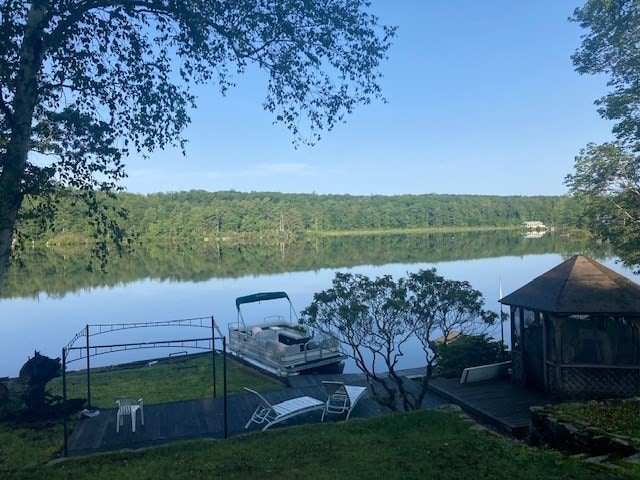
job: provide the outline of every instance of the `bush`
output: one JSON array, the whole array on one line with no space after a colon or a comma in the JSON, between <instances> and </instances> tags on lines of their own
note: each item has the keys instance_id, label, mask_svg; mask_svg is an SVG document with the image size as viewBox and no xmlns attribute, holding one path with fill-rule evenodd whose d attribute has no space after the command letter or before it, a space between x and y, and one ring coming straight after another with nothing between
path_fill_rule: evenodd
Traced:
<instances>
[{"instance_id":1,"label":"bush","mask_svg":"<svg viewBox=\"0 0 640 480\"><path fill-rule=\"evenodd\" d=\"M60 359L52 359L42 355L37 350L33 357L28 360L22 367L19 373L19 380L23 387L24 391L21 396L27 408L26 415L33 418L46 417L52 415L52 405L54 400L45 390L46 384L52 379L59 375L61 370Z\"/></svg>"},{"instance_id":2,"label":"bush","mask_svg":"<svg viewBox=\"0 0 640 480\"><path fill-rule=\"evenodd\" d=\"M0 383L0 419L4 418L6 414L7 408L9 401L9 390L5 383Z\"/></svg>"},{"instance_id":3,"label":"bush","mask_svg":"<svg viewBox=\"0 0 640 480\"><path fill-rule=\"evenodd\" d=\"M22 401L27 409L21 412L16 409L12 414L21 416L25 419L39 419L52 418L61 414L62 410L61 397L52 395L45 390L48 382L61 374L61 369L60 358L52 359L43 355L36 351L34 355L21 368L18 379L13 383L12 390Z\"/></svg>"},{"instance_id":4,"label":"bush","mask_svg":"<svg viewBox=\"0 0 640 480\"><path fill-rule=\"evenodd\" d=\"M503 360L503 354L500 342L494 341L488 338L486 334L480 335L461 335L457 337L452 341L438 347L437 352L438 357L436 367L434 371L434 376L440 377L451 378L460 377L465 368L496 363Z\"/></svg>"}]
</instances>

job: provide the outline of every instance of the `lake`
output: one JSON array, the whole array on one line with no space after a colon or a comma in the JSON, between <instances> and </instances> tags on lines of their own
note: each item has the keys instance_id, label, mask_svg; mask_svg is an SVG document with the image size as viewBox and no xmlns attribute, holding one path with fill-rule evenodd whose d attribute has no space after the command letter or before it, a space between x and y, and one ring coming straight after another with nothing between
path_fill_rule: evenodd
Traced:
<instances>
[{"instance_id":1,"label":"lake","mask_svg":"<svg viewBox=\"0 0 640 480\"><path fill-rule=\"evenodd\" d=\"M389 274L397 278L418 270L435 267L440 275L452 280L464 280L483 293L487 308L499 311L499 283L505 296L574 254L583 253L637 282L637 276L617 262L614 254L604 246L577 239L548 234L540 238L526 238L517 231L465 232L413 235L388 235L327 238L288 245L233 246L205 245L200 247L142 248L125 257L112 259L106 272L87 272L88 252L58 250L28 251L10 269L0 305L0 377L17 375L20 368L35 350L50 357L60 357L62 349L85 325L160 321L197 317L214 316L225 335L227 323L236 321L235 297L263 291L283 290L287 292L298 312L310 304L314 293L330 288L335 271L359 273L373 277ZM207 337L211 331L182 327L127 330L96 337L92 344L102 344ZM92 366L101 366L168 355L169 350L145 349L92 357ZM421 356L416 352L408 352L400 366L407 368L421 365ZM68 365L71 370L85 367L82 361ZM490 332L498 339L501 334L498 325ZM505 339L509 339L509 327L504 324ZM355 371L353 364L347 363L345 371Z\"/></svg>"}]
</instances>

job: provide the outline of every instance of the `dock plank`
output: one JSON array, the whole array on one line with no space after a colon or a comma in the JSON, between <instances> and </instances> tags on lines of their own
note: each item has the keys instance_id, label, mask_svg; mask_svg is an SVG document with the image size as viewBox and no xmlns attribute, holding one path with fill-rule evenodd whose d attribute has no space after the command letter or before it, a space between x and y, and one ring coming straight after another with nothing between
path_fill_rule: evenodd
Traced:
<instances>
[{"instance_id":1,"label":"dock plank","mask_svg":"<svg viewBox=\"0 0 640 480\"><path fill-rule=\"evenodd\" d=\"M528 433L530 418L530 407L552 403L548 397L540 393L514 387L509 382L502 379L495 379L478 382L460 384L459 379L445 379L437 378L431 380L429 387L433 392L459 405L471 415L488 422L500 429L516 436L522 436Z\"/></svg>"},{"instance_id":2,"label":"dock plank","mask_svg":"<svg viewBox=\"0 0 640 480\"><path fill-rule=\"evenodd\" d=\"M139 416L137 420L136 432L131 432L131 421L127 416L120 432L116 433L116 409L102 409L99 416L81 418L68 439L68 455L80 455L100 451L140 448L172 441L199 438L224 438L224 398L206 398L160 404L144 404L145 425L141 425ZM228 435L233 436L260 428L256 425L252 425L245 431L245 425L257 406L257 401L251 393L228 395ZM273 404L306 395L326 402L326 394L320 383L316 381L302 387L294 387L262 392L263 396ZM379 415L386 413L373 399L362 399L352 414L352 418ZM322 412L315 411L293 417L272 428L290 425L319 422ZM336 418L328 420L340 420Z\"/></svg>"}]
</instances>

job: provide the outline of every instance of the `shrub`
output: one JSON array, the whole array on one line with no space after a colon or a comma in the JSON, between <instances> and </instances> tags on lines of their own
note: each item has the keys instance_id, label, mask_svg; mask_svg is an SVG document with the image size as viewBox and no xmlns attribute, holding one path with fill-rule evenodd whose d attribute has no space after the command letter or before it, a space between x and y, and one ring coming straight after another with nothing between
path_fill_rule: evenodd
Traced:
<instances>
[{"instance_id":1,"label":"shrub","mask_svg":"<svg viewBox=\"0 0 640 480\"><path fill-rule=\"evenodd\" d=\"M503 354L500 342L491 340L485 333L480 335L461 335L446 344L438 346L437 350L438 358L436 367L434 371L434 376L449 378L461 377L464 368L496 363L503 360Z\"/></svg>"}]
</instances>

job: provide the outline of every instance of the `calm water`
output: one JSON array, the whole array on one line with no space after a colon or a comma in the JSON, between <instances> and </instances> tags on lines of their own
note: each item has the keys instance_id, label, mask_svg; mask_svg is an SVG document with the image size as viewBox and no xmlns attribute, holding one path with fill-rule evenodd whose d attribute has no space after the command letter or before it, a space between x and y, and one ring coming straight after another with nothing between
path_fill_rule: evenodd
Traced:
<instances>
[{"instance_id":1,"label":"calm water","mask_svg":"<svg viewBox=\"0 0 640 480\"><path fill-rule=\"evenodd\" d=\"M341 265L297 268L291 266L275 268L256 267L254 272L235 275L194 273L193 280L183 273L179 279L169 274L133 278L121 269L121 280L117 271L111 273L112 280L103 285L95 281L84 284L74 279L67 291L48 291L43 287L31 290L29 294L16 294L0 300L0 337L2 341L0 352L0 376L16 376L21 366L36 349L49 357L59 357L64 346L87 324L129 323L213 316L226 334L226 323L236 321L235 297L262 291L286 290L298 312L310 304L314 293L329 288L336 271L360 273L373 277L390 273L396 278L421 269L436 267L439 274L451 279L468 281L484 294L487 308L499 311L499 282L501 282L504 296L565 260L570 254L580 253L575 245L567 245L561 239L547 240L548 248L540 248L540 239L516 240L514 246L504 248L518 250L512 254L503 250L469 258L469 244L461 245L457 253L448 246L443 260L435 260L433 244L424 246L425 251L416 253L417 260L397 262L392 252L378 252L375 261L365 255ZM92 344L103 344L205 337L211 334L206 330L173 327L123 331L94 337ZM99 356L92 360L92 366L115 364L136 359L166 356L168 351L147 349ZM604 254L598 261L636 281L637 277L615 262L615 257ZM421 365L420 356L409 351L401 366L409 367ZM44 281L30 276L14 275L14 279L23 286ZM203 262L221 261L217 259L201 260L184 268L201 271ZM71 273L56 268L49 276L51 280ZM70 364L71 369L84 368L83 361ZM491 334L500 338L500 328L496 327ZM505 339L509 339L509 328L504 324ZM353 365L347 364L346 371L354 371ZM252 271L249 266L236 271ZM14 285L4 291L17 290Z\"/></svg>"}]
</instances>

